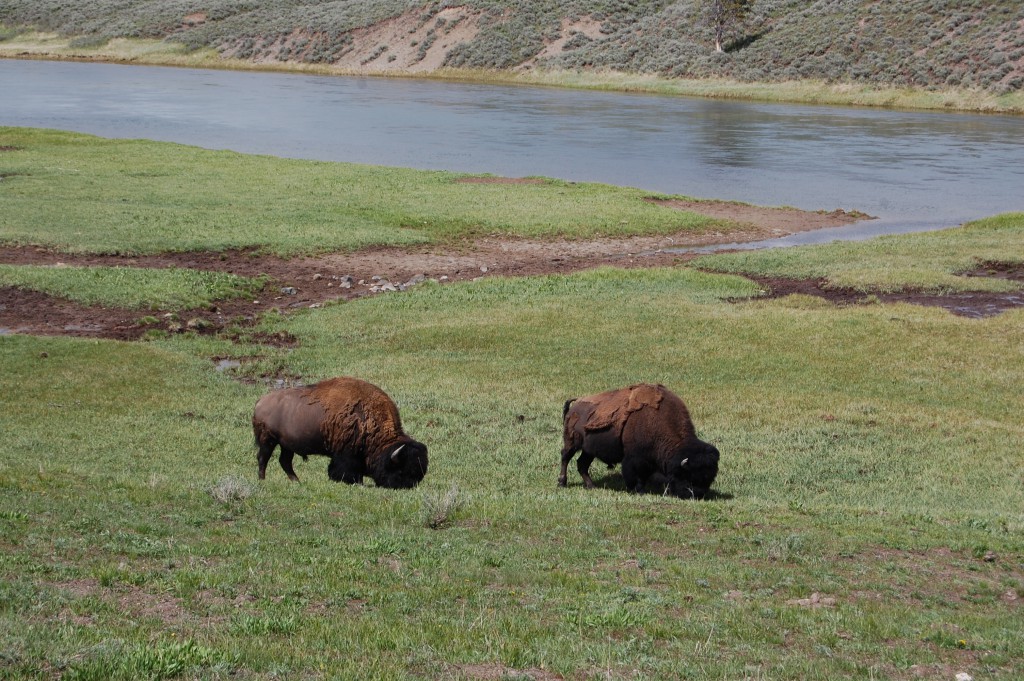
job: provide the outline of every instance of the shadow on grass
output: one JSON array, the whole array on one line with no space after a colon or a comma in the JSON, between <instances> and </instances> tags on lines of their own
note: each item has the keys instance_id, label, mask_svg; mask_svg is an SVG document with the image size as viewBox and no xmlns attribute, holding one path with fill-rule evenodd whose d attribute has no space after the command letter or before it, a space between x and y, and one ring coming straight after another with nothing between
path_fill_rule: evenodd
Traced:
<instances>
[{"instance_id":1,"label":"shadow on grass","mask_svg":"<svg viewBox=\"0 0 1024 681\"><path fill-rule=\"evenodd\" d=\"M595 488L620 492L624 493L628 493L622 475L617 472L609 472L602 475L591 473ZM725 501L733 499L735 495L725 492L719 492L713 489L700 501ZM575 486L570 479L568 487L582 487L582 480L577 480ZM660 493L651 489L646 492L646 494L656 494L660 495Z\"/></svg>"}]
</instances>

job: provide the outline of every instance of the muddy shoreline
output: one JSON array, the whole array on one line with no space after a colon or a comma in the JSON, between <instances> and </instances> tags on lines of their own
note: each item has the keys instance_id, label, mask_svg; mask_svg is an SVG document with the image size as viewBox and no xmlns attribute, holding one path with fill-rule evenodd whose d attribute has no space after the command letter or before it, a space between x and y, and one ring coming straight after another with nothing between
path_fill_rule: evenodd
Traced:
<instances>
[{"instance_id":1,"label":"muddy shoreline","mask_svg":"<svg viewBox=\"0 0 1024 681\"><path fill-rule=\"evenodd\" d=\"M669 248L714 243L716 239L736 239L734 232L728 236L713 234L599 239L584 241L537 241L485 238L458 246L406 248L372 248L356 252L286 258L248 251L169 253L148 256L84 255L61 253L37 247L0 246L0 264L47 266L117 266L151 268L177 267L230 273L247 277L267 277L267 283L256 297L222 301L201 309L151 311L83 305L35 291L0 286L0 334L91 337L132 341L152 331L218 334L229 328L252 327L261 315L273 310L286 312L374 295L394 295L425 280L447 283L496 276L514 277L570 273L602 266L627 268L677 266L694 259L695 253L665 252ZM765 298L798 294L817 296L838 305L902 302L942 307L957 315L978 318L1024 305L1024 293L963 293L940 295L910 291L867 295L862 292L827 287L824 282L752 277L766 290ZM1024 267L987 264L966 276L996 276L1024 281ZM755 238L769 228L761 226L746 236ZM270 338L265 342L279 345L282 339Z\"/></svg>"}]
</instances>

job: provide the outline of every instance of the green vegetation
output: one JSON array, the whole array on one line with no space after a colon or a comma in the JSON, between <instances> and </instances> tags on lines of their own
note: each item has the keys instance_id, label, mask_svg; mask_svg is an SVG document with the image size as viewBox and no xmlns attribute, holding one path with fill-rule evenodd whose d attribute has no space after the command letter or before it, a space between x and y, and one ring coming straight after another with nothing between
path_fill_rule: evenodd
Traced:
<instances>
[{"instance_id":1,"label":"green vegetation","mask_svg":"<svg viewBox=\"0 0 1024 681\"><path fill-rule=\"evenodd\" d=\"M999 109L1020 112L1024 80L1024 7L1016 0L905 0L900 2L865 0L760 0L752 4L721 53L715 50L715 23L704 18L701 2L572 0L557 3L522 0L466 0L458 4L476 31L445 48L446 77L459 77L458 70L502 74L529 65L534 72L525 79L575 71L614 83L621 74L656 76L672 80L759 83L808 83L889 90L913 89L916 94L908 103L863 102L891 106L929 102L928 92L959 108L990 109L990 105L973 106L975 98L1010 97ZM63 47L50 45L56 54L98 54L122 39L161 41L209 56L212 49L240 64L336 65L353 50L362 29L402 15L442 36L453 28L438 13L453 6L448 2L399 0L332 3L303 0L289 2L217 0L205 3L93 0L71 3L54 0L8 0L0 9L0 51L19 53L24 46L4 50L4 42L19 43L21 33L38 30L64 37ZM128 43L119 42L107 58L147 59ZM157 46L148 58L182 64L188 57L178 47L160 57ZM379 43L375 55L394 54L394 45ZM419 44L420 60L431 45ZM543 51L560 40L561 47Z\"/></svg>"},{"instance_id":2,"label":"green vegetation","mask_svg":"<svg viewBox=\"0 0 1024 681\"><path fill-rule=\"evenodd\" d=\"M102 139L81 134L0 127L0 145L15 148L0 155L4 217L0 225L0 242L39 245L72 252L143 253L256 247L283 254L354 249L371 245L399 245L451 241L478 234L530 237L650 234L729 227L709 218L644 202L650 192L595 184L543 180L536 184L487 184L459 182L461 174L336 163L318 163L215 151L150 141Z\"/></svg>"},{"instance_id":3,"label":"green vegetation","mask_svg":"<svg viewBox=\"0 0 1024 681\"><path fill-rule=\"evenodd\" d=\"M758 285L740 276L676 267L437 284L264 318L258 329L232 331L232 340L187 332L135 343L0 334L0 677L14 679L538 678L851 679L953 678L957 672L1003 681L1024 676L1024 479L1021 466L1024 309L972 321L935 308L886 304L840 307L806 297L760 300ZM324 214L356 215L323 177L404 182L438 222L464 191L524 192L541 191L546 202L581 197L573 219L585 225L638 203L636 191L569 185L456 185L452 175L281 161L140 142L109 142L78 135L2 129L3 170L4 229L36 230L68 250L104 249L104 231L138 239L139 217L171 211L176 219L146 219L157 235L147 247L184 250L200 243L239 243L257 196L231 196L258 177L272 196L296 192ZM309 381L340 374L358 375L383 387L398 402L407 431L430 446L430 470L420 488L404 491L330 483L322 456L296 462L303 484L289 483L278 469L258 483L250 419L255 401L279 376ZM700 434L724 455L715 498L702 502L626 494L617 471L593 470L599 489L584 490L573 470L568 489L556 489L562 403L569 397L645 380L663 382L687 400ZM755 262L750 254L707 257L701 267L766 272L808 271L865 286L954 286L950 274L986 260L1024 261L1024 214L1011 214L943 232L781 252L782 260ZM253 244L301 253L320 249L318 218L305 217L289 229L267 228ZM261 346L258 339L284 332L297 340L289 349ZM50 285L70 291L98 272L82 271ZM123 213L104 207L96 196L130 199ZM180 216L208 214L211 220L183 230ZM211 358L239 360L234 370L217 372ZM379 201L362 216L370 224L385 212ZM113 286L148 287L163 274L143 283L116 278ZM885 278L851 274L858 270L892 268ZM423 239L450 232L432 227L411 233ZM385 232L402 222L389 217L374 228ZM501 209L504 215L531 215L529 207ZM34 224L25 192L37 198Z\"/></svg>"},{"instance_id":4,"label":"green vegetation","mask_svg":"<svg viewBox=\"0 0 1024 681\"><path fill-rule=\"evenodd\" d=\"M148 269L129 267L53 267L0 265L0 286L10 286L41 291L88 305L114 306L132 308L174 309L178 310L202 307L218 300L251 295L262 288L263 280L252 280L226 273L206 272L180 268Z\"/></svg>"},{"instance_id":5,"label":"green vegetation","mask_svg":"<svg viewBox=\"0 0 1024 681\"><path fill-rule=\"evenodd\" d=\"M880 679L964 671L988 679L1017 679L1024 673L1024 634L1018 610L1024 591L1024 488L1019 448L1024 339L1024 311L971 321L939 309L894 304L841 308L804 298L726 302L756 296L759 287L737 276L679 267L644 270L597 269L577 274L439 285L266 318L262 331L294 333L299 345L289 351L186 334L145 343L0 336L0 405L5 434L0 450L0 667L7 678L467 678L525 673L566 677ZM303 484L290 484L278 469L257 485L249 418L267 371L311 381L345 372L376 382L396 398L408 431L431 446L430 471L420 488L405 493L331 483L322 457L298 463ZM599 490L585 491L572 471L568 491L555 488L563 399L641 380L664 382L687 399L699 432L724 453L716 500L699 503L624 494L619 473L595 470ZM912 270L945 271L944 250L980 262L999 239L1004 255L1020 258L1022 215L1012 215L928 236L894 237L872 252L857 244L801 250L826 271L843 263L921 248L921 263L901 268L907 285L929 278ZM249 357L233 378L213 371L210 356Z\"/></svg>"},{"instance_id":6,"label":"green vegetation","mask_svg":"<svg viewBox=\"0 0 1024 681\"><path fill-rule=\"evenodd\" d=\"M1007 360L1024 346L1021 311L973 322L936 309L883 305L844 309L798 300L723 302L757 292L744 279L683 269L602 270L581 274L427 287L267 320L266 329L294 332L300 346L289 353L185 335L143 344L0 336L0 405L6 435L0 449L0 604L0 645L6 677L135 678L417 677L454 678L543 670L568 677L900 679L918 669L1014 680L1024 671L1019 599L1024 597L1024 500L1019 453L1022 364ZM302 485L289 484L277 469L258 486L248 417L262 390L211 370L210 355L265 356L238 370L252 379L269 366L311 380L343 372L363 376L390 391L402 409L407 431L431 446L431 469L421 488L404 492L329 483L322 457L299 463ZM640 380L661 380L687 398L702 436L718 444L724 457L715 500L698 503L623 493L618 473L596 473L601 490L556 489L561 403L567 397Z\"/></svg>"},{"instance_id":7,"label":"green vegetation","mask_svg":"<svg viewBox=\"0 0 1024 681\"><path fill-rule=\"evenodd\" d=\"M1022 287L1013 281L983 277L956 276L988 262L1024 262L1024 213L1013 213L974 222L956 229L901 236L888 236L861 242L838 242L822 246L764 250L702 257L691 263L697 267L715 271L803 279L825 279L830 287L850 288L867 292L888 292L909 289L931 292L972 291L1017 291Z\"/></svg>"}]
</instances>

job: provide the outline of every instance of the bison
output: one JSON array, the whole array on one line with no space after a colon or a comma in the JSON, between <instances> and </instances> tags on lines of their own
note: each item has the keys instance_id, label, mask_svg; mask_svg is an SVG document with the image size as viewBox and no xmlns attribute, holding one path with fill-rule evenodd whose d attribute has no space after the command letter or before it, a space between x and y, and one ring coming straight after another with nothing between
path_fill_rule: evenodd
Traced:
<instances>
[{"instance_id":1,"label":"bison","mask_svg":"<svg viewBox=\"0 0 1024 681\"><path fill-rule=\"evenodd\" d=\"M650 484L658 490L683 498L704 498L718 472L719 452L716 447L697 438L687 407L680 398L662 385L639 384L567 401L563 409L563 441L559 486L567 485L567 466L577 451L583 450L576 464L586 488L592 488L594 484L589 474L591 463L596 457L611 467L621 462L624 482L630 492L644 492Z\"/></svg>"},{"instance_id":2,"label":"bison","mask_svg":"<svg viewBox=\"0 0 1024 681\"><path fill-rule=\"evenodd\" d=\"M367 474L378 486L392 488L411 488L418 484L426 473L428 464L427 447L404 434L397 407L385 392L366 381L349 377L337 377L309 386L281 389L263 396L256 404L252 422L258 450L259 479L265 478L267 464L276 447L280 446L279 463L290 480L299 481L291 464L295 453L306 459L311 453L331 457L327 472L331 480L359 484Z\"/></svg>"}]
</instances>

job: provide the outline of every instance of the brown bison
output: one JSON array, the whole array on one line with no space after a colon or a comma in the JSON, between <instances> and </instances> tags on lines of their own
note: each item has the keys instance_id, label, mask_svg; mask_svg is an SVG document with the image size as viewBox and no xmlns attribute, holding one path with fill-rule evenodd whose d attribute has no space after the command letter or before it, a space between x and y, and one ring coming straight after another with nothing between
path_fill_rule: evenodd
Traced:
<instances>
[{"instance_id":1,"label":"brown bison","mask_svg":"<svg viewBox=\"0 0 1024 681\"><path fill-rule=\"evenodd\" d=\"M313 385L279 390L265 395L257 402L252 421L258 452L259 478L264 479L268 462L276 447L280 446L279 462L290 480L299 481L291 463L296 452L305 459L311 454L330 456L327 474L331 480L360 484L366 474L380 487L411 488L420 482L426 473L428 464L427 447L404 434L396 404L380 388L356 378L337 377Z\"/></svg>"},{"instance_id":2,"label":"brown bison","mask_svg":"<svg viewBox=\"0 0 1024 681\"><path fill-rule=\"evenodd\" d=\"M611 467L621 462L624 482L630 492L644 492L650 484L656 489L683 498L704 498L717 475L719 456L718 448L697 438L688 410L681 399L662 385L640 384L567 401L563 409L563 443L559 486L567 485L567 466L577 451L583 450L576 464L586 488L592 488L594 484L589 474L590 465L596 457Z\"/></svg>"}]
</instances>

